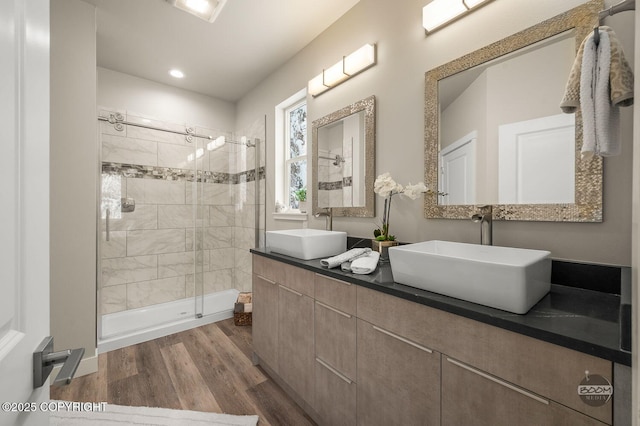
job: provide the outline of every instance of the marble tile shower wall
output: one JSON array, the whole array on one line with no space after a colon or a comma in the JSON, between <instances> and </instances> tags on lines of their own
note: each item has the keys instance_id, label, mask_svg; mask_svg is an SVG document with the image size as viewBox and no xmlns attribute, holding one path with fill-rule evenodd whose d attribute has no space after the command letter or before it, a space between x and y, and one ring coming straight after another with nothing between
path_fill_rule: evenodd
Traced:
<instances>
[{"instance_id":1,"label":"marble tile shower wall","mask_svg":"<svg viewBox=\"0 0 640 426\"><path fill-rule=\"evenodd\" d=\"M334 164L334 160L320 159L318 166L319 181L318 200L320 206L339 206L348 207L353 206L352 167L352 161L353 163L351 144L345 143L341 155L345 161L337 165ZM326 156L335 157L335 153L332 152L321 155Z\"/></svg>"},{"instance_id":2,"label":"marble tile shower wall","mask_svg":"<svg viewBox=\"0 0 640 426\"><path fill-rule=\"evenodd\" d=\"M249 152L254 149L228 144L214 151L206 150L206 139L195 138L190 142L182 135L130 125L117 126L101 120L100 127L102 150L102 187L101 292L101 314L107 314L192 297L197 292L206 294L233 288L243 291L250 290L250 262L243 264L241 258L248 258L248 249L254 246L255 194L255 167ZM186 126L163 122L120 111L127 121L182 132ZM233 134L197 127L196 133L231 138ZM135 200L135 211L122 212L120 202L122 197ZM106 208L110 209L110 240L106 241ZM101 109L100 116L108 116L112 111Z\"/></svg>"}]
</instances>

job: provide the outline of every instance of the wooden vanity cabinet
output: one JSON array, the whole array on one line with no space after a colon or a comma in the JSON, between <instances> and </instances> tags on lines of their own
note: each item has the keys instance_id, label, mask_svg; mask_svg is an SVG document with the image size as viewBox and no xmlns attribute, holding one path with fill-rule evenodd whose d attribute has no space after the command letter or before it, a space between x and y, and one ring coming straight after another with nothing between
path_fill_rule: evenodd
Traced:
<instances>
[{"instance_id":1,"label":"wooden vanity cabinet","mask_svg":"<svg viewBox=\"0 0 640 426\"><path fill-rule=\"evenodd\" d=\"M358 307L358 318L374 323L387 323L388 330L441 353L445 364L445 357L453 359L486 374L546 399L573 409L575 414L581 413L594 418L606 424L612 424L612 402L596 407L588 405L580 399L577 393L578 386L585 377L585 372L602 375L612 381L612 362L496 327L359 286L357 295ZM466 404L465 400L450 396L446 392L451 392L451 387L446 391L444 385L449 383L447 376L452 369L448 366L442 370L443 394L443 425L456 425L461 423L448 423L444 410L445 406L459 406L469 410L482 409L481 404ZM492 401L508 410L509 402ZM538 423L524 421L516 424L535 425ZM464 378L471 377L465 373ZM539 406L544 411L545 407Z\"/></svg>"},{"instance_id":2,"label":"wooden vanity cabinet","mask_svg":"<svg viewBox=\"0 0 640 426\"><path fill-rule=\"evenodd\" d=\"M312 406L314 399L314 375L309 373L315 370L314 331L313 273L296 267L253 255L253 295L254 301L253 322L253 345L255 354L290 387L300 399Z\"/></svg>"},{"instance_id":3,"label":"wooden vanity cabinet","mask_svg":"<svg viewBox=\"0 0 640 426\"><path fill-rule=\"evenodd\" d=\"M587 372L601 375L613 382L613 364L609 361L364 287L335 279L260 256L253 255L254 310L253 333L254 351L260 361L308 412L321 425L367 425L410 424L456 426L463 424L484 425L593 425L612 424L612 401L596 407L587 404L577 395L577 388Z\"/></svg>"}]
</instances>

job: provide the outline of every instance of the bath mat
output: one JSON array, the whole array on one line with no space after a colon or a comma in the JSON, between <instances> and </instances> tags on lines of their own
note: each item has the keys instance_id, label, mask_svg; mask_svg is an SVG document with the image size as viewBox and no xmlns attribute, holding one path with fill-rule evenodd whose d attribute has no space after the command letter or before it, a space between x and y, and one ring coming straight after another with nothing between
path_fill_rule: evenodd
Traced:
<instances>
[{"instance_id":1,"label":"bath mat","mask_svg":"<svg viewBox=\"0 0 640 426\"><path fill-rule=\"evenodd\" d=\"M259 419L257 415L240 416L224 414L160 408L123 406L110 404L106 404L104 411L89 412L64 410L52 412L50 416L50 426L119 426L128 425L163 426L200 426L209 425L218 426L256 426Z\"/></svg>"}]
</instances>

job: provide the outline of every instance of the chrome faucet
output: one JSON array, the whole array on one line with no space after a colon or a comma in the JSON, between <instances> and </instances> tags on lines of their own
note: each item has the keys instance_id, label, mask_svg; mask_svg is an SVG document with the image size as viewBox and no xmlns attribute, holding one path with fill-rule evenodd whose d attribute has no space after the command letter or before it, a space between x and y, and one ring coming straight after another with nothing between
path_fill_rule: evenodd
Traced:
<instances>
[{"instance_id":1,"label":"chrome faucet","mask_svg":"<svg viewBox=\"0 0 640 426\"><path fill-rule=\"evenodd\" d=\"M481 245L492 245L492 205L485 205L483 206L479 206L480 212L473 215L471 219L475 222L479 222L481 227Z\"/></svg>"},{"instance_id":2,"label":"chrome faucet","mask_svg":"<svg viewBox=\"0 0 640 426\"><path fill-rule=\"evenodd\" d=\"M323 209L324 211L319 212L313 215L317 218L323 216L325 217L325 229L331 231L332 229L332 207L328 207Z\"/></svg>"}]
</instances>

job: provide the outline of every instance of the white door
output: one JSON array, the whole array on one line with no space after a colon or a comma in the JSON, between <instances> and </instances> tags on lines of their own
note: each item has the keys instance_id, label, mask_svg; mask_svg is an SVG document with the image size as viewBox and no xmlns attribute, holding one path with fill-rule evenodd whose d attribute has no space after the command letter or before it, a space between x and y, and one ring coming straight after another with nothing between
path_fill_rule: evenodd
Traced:
<instances>
[{"instance_id":1,"label":"white door","mask_svg":"<svg viewBox=\"0 0 640 426\"><path fill-rule=\"evenodd\" d=\"M48 415L39 409L39 404L49 399L48 381L43 387L33 389L32 363L34 350L49 333L49 0L0 0L0 163L0 192L2 199L0 214L0 342L0 425L48 425Z\"/></svg>"},{"instance_id":2,"label":"white door","mask_svg":"<svg viewBox=\"0 0 640 426\"><path fill-rule=\"evenodd\" d=\"M439 190L447 195L439 195L439 204L444 205L462 205L475 204L476 192L475 190L476 156L477 132L474 131L462 138L454 142L442 149L439 153L439 160L440 176L438 180L439 184Z\"/></svg>"},{"instance_id":3,"label":"white door","mask_svg":"<svg viewBox=\"0 0 640 426\"><path fill-rule=\"evenodd\" d=\"M559 114L551 116L501 125L499 129L499 204L507 204L574 203L575 197L575 116L571 114Z\"/></svg>"}]
</instances>

